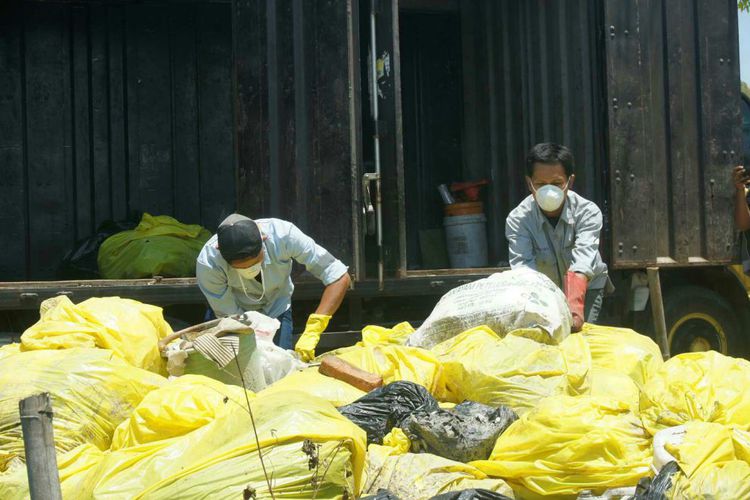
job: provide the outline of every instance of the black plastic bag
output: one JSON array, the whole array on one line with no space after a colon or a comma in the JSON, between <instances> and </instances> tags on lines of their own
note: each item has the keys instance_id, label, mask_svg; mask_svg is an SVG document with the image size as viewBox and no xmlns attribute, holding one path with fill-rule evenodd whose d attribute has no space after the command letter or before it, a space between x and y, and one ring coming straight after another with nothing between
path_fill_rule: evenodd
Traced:
<instances>
[{"instance_id":1,"label":"black plastic bag","mask_svg":"<svg viewBox=\"0 0 750 500\"><path fill-rule=\"evenodd\" d=\"M429 500L513 500L513 499L499 493L483 489L472 489L468 490L444 493L434 497Z\"/></svg>"},{"instance_id":2,"label":"black plastic bag","mask_svg":"<svg viewBox=\"0 0 750 500\"><path fill-rule=\"evenodd\" d=\"M438 403L425 388L412 382L398 381L374 390L351 404L339 408L339 412L361 428L367 432L368 443L382 444L383 437L394 427L399 427L403 428L403 424L414 411L431 412L439 408Z\"/></svg>"},{"instance_id":3,"label":"black plastic bag","mask_svg":"<svg viewBox=\"0 0 750 500\"><path fill-rule=\"evenodd\" d=\"M656 478L644 478L639 481L634 498L634 500L667 500L667 492L673 487L673 477L681 471L676 461L671 461L662 467Z\"/></svg>"},{"instance_id":4,"label":"black plastic bag","mask_svg":"<svg viewBox=\"0 0 750 500\"><path fill-rule=\"evenodd\" d=\"M140 222L141 214L133 212L125 221L106 221L101 224L94 235L76 242L73 248L64 257L58 270L58 279L96 279L100 277L98 265L98 256L99 248L106 239L115 234L125 231L134 229Z\"/></svg>"},{"instance_id":5,"label":"black plastic bag","mask_svg":"<svg viewBox=\"0 0 750 500\"><path fill-rule=\"evenodd\" d=\"M505 406L493 407L470 401L459 404L451 410L438 409L431 411L416 411L406 420L404 430L412 442L412 452L426 452L459 462L467 463L476 460L485 460L489 458L498 438L518 417L513 410Z\"/></svg>"},{"instance_id":6,"label":"black plastic bag","mask_svg":"<svg viewBox=\"0 0 750 500\"><path fill-rule=\"evenodd\" d=\"M360 500L400 500L400 498L389 491L380 488L376 494L360 498Z\"/></svg>"}]
</instances>

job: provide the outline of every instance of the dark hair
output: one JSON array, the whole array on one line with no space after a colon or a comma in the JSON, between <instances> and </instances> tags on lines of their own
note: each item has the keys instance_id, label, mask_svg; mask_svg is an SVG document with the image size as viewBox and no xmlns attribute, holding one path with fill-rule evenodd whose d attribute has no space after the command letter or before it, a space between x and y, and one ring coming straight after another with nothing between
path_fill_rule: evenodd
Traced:
<instances>
[{"instance_id":1,"label":"dark hair","mask_svg":"<svg viewBox=\"0 0 750 500\"><path fill-rule=\"evenodd\" d=\"M547 164L561 164L565 171L567 177L574 173L574 159L572 153L566 146L554 143L540 143L531 148L527 155L526 162L526 174L532 178L533 172L534 164L538 163Z\"/></svg>"}]
</instances>

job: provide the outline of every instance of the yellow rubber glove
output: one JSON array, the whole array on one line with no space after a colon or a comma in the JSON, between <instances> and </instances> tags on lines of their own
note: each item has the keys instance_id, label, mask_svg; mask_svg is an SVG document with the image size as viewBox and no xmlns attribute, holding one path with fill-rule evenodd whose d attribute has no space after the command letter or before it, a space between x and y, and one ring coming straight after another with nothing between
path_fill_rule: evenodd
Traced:
<instances>
[{"instance_id":1,"label":"yellow rubber glove","mask_svg":"<svg viewBox=\"0 0 750 500\"><path fill-rule=\"evenodd\" d=\"M327 327L331 317L327 315L311 314L308 319L305 330L295 346L295 350L300 356L303 361L308 362L315 357L315 349L319 341L321 335Z\"/></svg>"}]
</instances>

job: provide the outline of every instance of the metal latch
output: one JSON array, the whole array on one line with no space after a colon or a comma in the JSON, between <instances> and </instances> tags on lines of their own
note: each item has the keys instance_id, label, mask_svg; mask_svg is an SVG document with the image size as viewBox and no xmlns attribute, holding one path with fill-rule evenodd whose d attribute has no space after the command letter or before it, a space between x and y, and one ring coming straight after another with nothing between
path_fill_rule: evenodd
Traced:
<instances>
[{"instance_id":1,"label":"metal latch","mask_svg":"<svg viewBox=\"0 0 750 500\"><path fill-rule=\"evenodd\" d=\"M369 237L376 233L376 214L372 198L371 187L371 183L380 179L380 174L376 173L365 173L362 178L363 204L363 214L365 218L366 228L366 233ZM378 194L376 191L376 197Z\"/></svg>"}]
</instances>

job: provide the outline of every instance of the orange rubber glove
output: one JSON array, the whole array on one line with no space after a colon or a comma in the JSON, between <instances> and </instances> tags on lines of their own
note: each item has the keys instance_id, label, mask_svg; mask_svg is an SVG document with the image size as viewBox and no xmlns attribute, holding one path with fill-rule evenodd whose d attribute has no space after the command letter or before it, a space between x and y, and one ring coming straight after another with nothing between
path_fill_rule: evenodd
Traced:
<instances>
[{"instance_id":1,"label":"orange rubber glove","mask_svg":"<svg viewBox=\"0 0 750 500\"><path fill-rule=\"evenodd\" d=\"M564 290L573 320L571 327L572 332L579 332L582 328L585 319L584 314L585 300L588 284L587 278L581 274L568 271L565 276Z\"/></svg>"}]
</instances>

